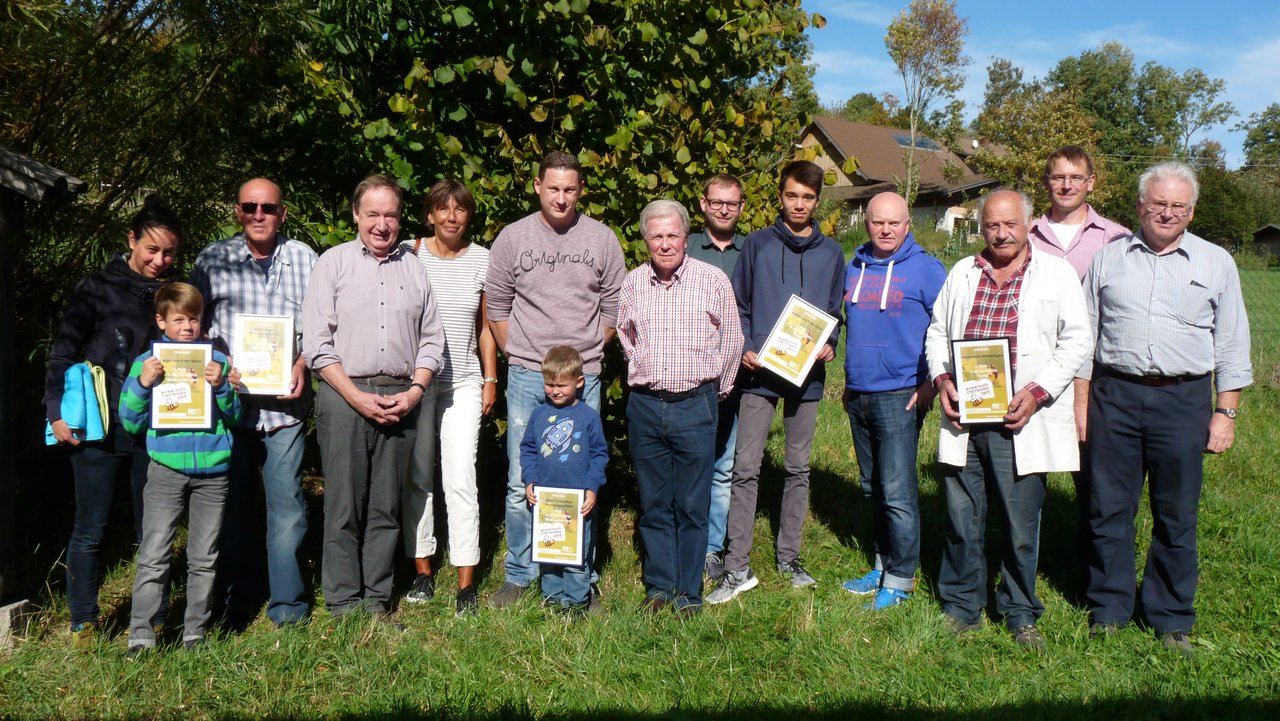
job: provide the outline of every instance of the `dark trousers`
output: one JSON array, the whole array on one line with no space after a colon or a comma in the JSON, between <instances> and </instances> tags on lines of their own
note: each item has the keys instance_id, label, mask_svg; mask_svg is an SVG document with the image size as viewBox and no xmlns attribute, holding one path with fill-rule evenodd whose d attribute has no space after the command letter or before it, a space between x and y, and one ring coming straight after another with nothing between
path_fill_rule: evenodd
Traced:
<instances>
[{"instance_id":1,"label":"dark trousers","mask_svg":"<svg viewBox=\"0 0 1280 721\"><path fill-rule=\"evenodd\" d=\"M1000 584L996 592L996 609L1010 630L1035 622L1045 611L1035 590L1041 513L1046 491L1045 474L1016 475L1012 432L998 426L970 427L967 461L964 468L946 467L944 481L948 515L942 562L937 585L943 611L948 615L965 623L978 623L987 599L987 566L984 543L988 503L996 509L1002 531Z\"/></svg>"},{"instance_id":2,"label":"dark trousers","mask_svg":"<svg viewBox=\"0 0 1280 721\"><path fill-rule=\"evenodd\" d=\"M143 496L149 462L144 437L129 435L116 423L104 440L97 442L83 442L70 452L75 485L75 507L74 522L66 554L66 576L68 603L72 627L83 622L96 622L100 613L98 597L103 575L102 547L105 541L117 488L123 476L129 478L136 542L142 543ZM157 625L163 624L167 611L168 590L166 586L157 617L151 620Z\"/></svg>"},{"instance_id":3,"label":"dark trousers","mask_svg":"<svg viewBox=\"0 0 1280 721\"><path fill-rule=\"evenodd\" d=\"M1155 388L1097 373L1091 385L1085 462L1089 477L1089 524L1091 544L1088 560L1086 599L1093 622L1122 625L1134 614L1136 592L1135 520L1146 476L1153 522L1152 538L1147 557L1141 596L1147 621L1157 633L1190 632L1195 621L1194 596L1198 577L1197 518L1203 475L1203 456L1211 413L1212 390L1209 378Z\"/></svg>"},{"instance_id":4,"label":"dark trousers","mask_svg":"<svg viewBox=\"0 0 1280 721\"><path fill-rule=\"evenodd\" d=\"M391 426L379 426L360 415L329 385L321 382L317 396L317 433L325 476L322 587L327 607L336 617L363 605L370 613L390 611L393 576L393 564L399 537L399 504L402 484L408 479L409 463L416 436L417 413L409 413L404 420ZM397 385L374 386L357 383L359 390L390 396L408 389L408 381Z\"/></svg>"},{"instance_id":5,"label":"dark trousers","mask_svg":"<svg viewBox=\"0 0 1280 721\"><path fill-rule=\"evenodd\" d=\"M627 408L629 444L636 475L641 513L637 523L644 549L644 578L647 596L663 598L679 607L702 604L702 581L707 541L707 528L719 404L713 382L702 386L699 392L676 401L632 391Z\"/></svg>"}]
</instances>

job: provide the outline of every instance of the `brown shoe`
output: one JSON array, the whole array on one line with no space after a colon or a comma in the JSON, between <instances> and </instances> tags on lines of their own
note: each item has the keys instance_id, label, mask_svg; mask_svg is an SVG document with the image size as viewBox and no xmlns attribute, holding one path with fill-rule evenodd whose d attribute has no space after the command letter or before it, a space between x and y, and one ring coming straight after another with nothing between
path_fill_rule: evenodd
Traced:
<instances>
[{"instance_id":1,"label":"brown shoe","mask_svg":"<svg viewBox=\"0 0 1280 721\"><path fill-rule=\"evenodd\" d=\"M668 607L668 602L664 597L658 596L646 596L639 609L641 614L648 617L654 617L663 612Z\"/></svg>"}]
</instances>

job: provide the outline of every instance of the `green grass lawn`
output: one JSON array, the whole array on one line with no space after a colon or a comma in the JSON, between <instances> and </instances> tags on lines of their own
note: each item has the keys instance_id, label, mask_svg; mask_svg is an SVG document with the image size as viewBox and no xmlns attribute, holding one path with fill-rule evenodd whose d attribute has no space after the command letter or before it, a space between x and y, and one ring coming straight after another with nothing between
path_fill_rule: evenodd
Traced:
<instances>
[{"instance_id":1,"label":"green grass lawn","mask_svg":"<svg viewBox=\"0 0 1280 721\"><path fill-rule=\"evenodd\" d=\"M752 563L761 578L761 587L689 621L644 618L636 611L642 597L630 478L611 478L616 493L602 575L605 613L575 623L545 615L532 595L515 608L457 620L452 613L453 575L445 570L435 602L401 609L409 631L402 635L364 619L334 624L322 610L305 626L276 632L263 617L243 635L215 635L206 649L192 655L172 648L136 661L124 660L125 631L117 624L89 652L72 650L67 642L65 601L57 591L46 595L33 635L0 663L0 718L164 717L201 718L626 718L960 718L1275 719L1280 714L1280 442L1277 333L1255 333L1255 386L1245 393L1235 448L1221 457L1207 457L1200 529L1201 568L1194 659L1163 650L1149 632L1131 625L1112 640L1088 642L1086 616L1075 595L1074 494L1069 475L1052 475L1043 519L1039 592L1047 610L1040 625L1050 645L1043 655L1022 650L996 625L958 639L947 633L933 590L945 521L936 457L937 410L931 415L921 442L922 564L917 592L907 605L873 615L838 585L869 567L870 530L866 504L860 497L848 424L836 400L844 377L833 363L813 456L811 513L805 527L805 564L820 581L816 589L793 591L773 571L773 542L780 483L781 436L771 438ZM123 563L111 571L102 599L117 615L127 607L133 568ZM486 540L494 565L483 581L482 596L501 584L500 537ZM1271 295L1260 278L1245 278L1251 306ZM1151 529L1146 507L1137 519L1141 559ZM481 480L495 487L505 481L490 473Z\"/></svg>"}]
</instances>

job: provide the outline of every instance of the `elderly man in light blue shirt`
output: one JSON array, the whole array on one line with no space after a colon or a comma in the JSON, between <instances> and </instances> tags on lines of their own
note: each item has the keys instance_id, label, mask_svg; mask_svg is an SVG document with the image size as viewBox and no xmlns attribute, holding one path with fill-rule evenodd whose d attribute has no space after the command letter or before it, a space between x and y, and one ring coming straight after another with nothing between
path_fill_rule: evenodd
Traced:
<instances>
[{"instance_id":1,"label":"elderly man in light blue shirt","mask_svg":"<svg viewBox=\"0 0 1280 721\"><path fill-rule=\"evenodd\" d=\"M1165 647L1191 655L1189 635L1195 620L1194 597L1198 575L1197 518L1203 475L1203 452L1222 453L1232 446L1241 390L1252 382L1249 329L1236 268L1228 252L1188 232L1199 190L1193 169L1173 162L1152 166L1140 177L1137 209L1141 225L1138 235L1107 245L1095 257L1084 281L1088 310L1098 338L1092 364L1086 363L1077 376L1091 382L1088 399L1085 464L1090 478L1088 515L1091 544L1087 565L1086 601L1091 615L1090 638L1113 636L1132 617L1136 598L1134 524L1145 477L1148 481L1153 527L1141 592L1146 619Z\"/></svg>"}]
</instances>

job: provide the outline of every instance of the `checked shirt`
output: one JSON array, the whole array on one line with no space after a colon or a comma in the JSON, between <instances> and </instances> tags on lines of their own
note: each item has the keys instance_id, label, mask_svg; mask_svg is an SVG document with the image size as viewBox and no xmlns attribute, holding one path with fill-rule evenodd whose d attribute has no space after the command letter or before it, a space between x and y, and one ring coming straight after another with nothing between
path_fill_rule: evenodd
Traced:
<instances>
[{"instance_id":1,"label":"checked shirt","mask_svg":"<svg viewBox=\"0 0 1280 721\"><path fill-rule=\"evenodd\" d=\"M1005 337L1009 338L1010 372L1016 378L1017 348L1018 308L1023 280L1031 261L1033 246L1028 242L1026 258L1020 267L1002 284L996 280L993 267L983 253L974 257L975 264L981 271L969 317L965 328L964 339L970 340ZM1051 400L1050 394L1032 382L1027 387L1039 404L1043 405Z\"/></svg>"},{"instance_id":2,"label":"checked shirt","mask_svg":"<svg viewBox=\"0 0 1280 721\"><path fill-rule=\"evenodd\" d=\"M207 246L199 255L189 281L203 294L205 303L203 325L210 338L224 340L229 348L234 347L234 319L237 314L255 314L293 317L295 335L294 358L301 350L302 304L312 270L317 261L317 253L300 241L278 236L269 272L265 275L254 258L242 233ZM280 400L270 396L243 395L244 415L243 425L262 431L270 431L300 423L307 414L306 399Z\"/></svg>"}]
</instances>

